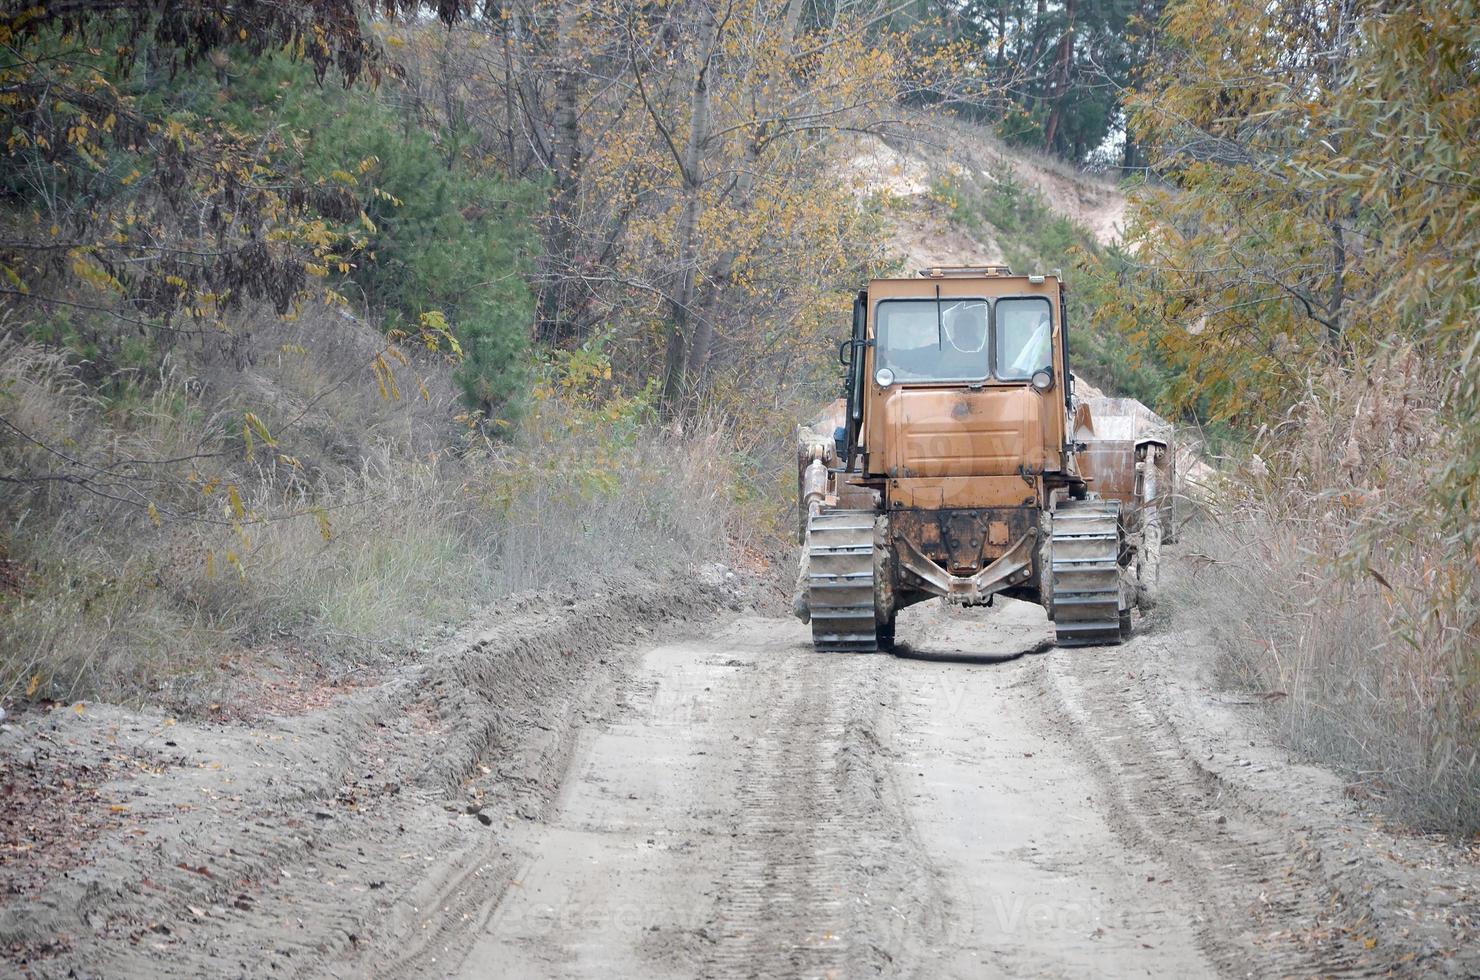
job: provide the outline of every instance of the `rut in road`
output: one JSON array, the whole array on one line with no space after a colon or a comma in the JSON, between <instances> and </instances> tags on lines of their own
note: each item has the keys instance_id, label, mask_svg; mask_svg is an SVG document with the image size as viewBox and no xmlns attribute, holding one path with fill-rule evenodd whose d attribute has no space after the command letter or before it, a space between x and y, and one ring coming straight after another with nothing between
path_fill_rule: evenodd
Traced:
<instances>
[{"instance_id":1,"label":"rut in road","mask_svg":"<svg viewBox=\"0 0 1480 980\"><path fill-rule=\"evenodd\" d=\"M947 908L915 838L894 778L893 760L878 731L897 707L893 679L876 658L818 656L795 622L751 618L733 623L722 635L649 649L607 719L585 731L553 810L518 843L525 867L460 959L449 948L441 951L463 976L845 976L899 973L901 950L929 949Z\"/></svg>"},{"instance_id":2,"label":"rut in road","mask_svg":"<svg viewBox=\"0 0 1480 980\"><path fill-rule=\"evenodd\" d=\"M1264 817L1256 807L1239 800L1237 789L1203 766L1178 736L1162 705L1140 681L1146 653L1163 642L1148 636L1137 644L1140 659L1057 657L1047 663L1046 681L1067 724L1060 727L1085 753L1111 824L1130 848L1152 854L1175 869L1181 890L1198 911L1200 942L1223 974L1244 974L1255 956L1263 973L1291 976L1368 976L1401 967L1400 953L1368 946L1371 913L1359 895L1346 895L1322 867L1322 852L1302 834ZM1169 662L1177 651L1161 649L1161 662Z\"/></svg>"},{"instance_id":3,"label":"rut in road","mask_svg":"<svg viewBox=\"0 0 1480 980\"><path fill-rule=\"evenodd\" d=\"M901 805L875 728L895 700L893 687L868 659L793 650L769 674L768 721L746 754L740 779L735 830L736 853L724 873L717 909L720 932L705 974L722 976L865 975L902 968L893 959L898 950L929 943L940 922L940 902L930 888L924 858L908 827L897 819ZM856 927L864 917L892 941L875 942L870 931ZM899 934L913 932L910 943Z\"/></svg>"}]
</instances>

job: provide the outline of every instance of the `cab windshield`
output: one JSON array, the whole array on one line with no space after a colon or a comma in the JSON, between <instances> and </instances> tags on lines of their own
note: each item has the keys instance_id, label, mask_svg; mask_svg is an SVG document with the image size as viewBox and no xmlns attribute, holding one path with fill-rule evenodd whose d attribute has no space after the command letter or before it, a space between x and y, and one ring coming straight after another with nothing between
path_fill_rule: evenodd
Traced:
<instances>
[{"instance_id":1,"label":"cab windshield","mask_svg":"<svg viewBox=\"0 0 1480 980\"><path fill-rule=\"evenodd\" d=\"M879 303L876 314L876 365L890 369L898 381L982 381L990 374L988 348L988 303L983 299L934 298L922 300L890 300Z\"/></svg>"}]
</instances>

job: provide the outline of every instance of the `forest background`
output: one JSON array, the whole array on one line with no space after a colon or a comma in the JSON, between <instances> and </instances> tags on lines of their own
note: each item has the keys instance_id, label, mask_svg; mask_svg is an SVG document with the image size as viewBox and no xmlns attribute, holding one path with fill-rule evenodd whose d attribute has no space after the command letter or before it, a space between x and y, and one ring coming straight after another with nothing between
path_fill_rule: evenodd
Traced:
<instances>
[{"instance_id":1,"label":"forest background","mask_svg":"<svg viewBox=\"0 0 1480 980\"><path fill-rule=\"evenodd\" d=\"M1480 382L1479 273L1480 13L1473 2L1337 2L720 0L458 2L146 3L6 3L0 22L0 485L0 694L8 701L137 700L200 712L226 711L250 663L336 674L416 653L499 596L716 562L785 565L791 427L837 391L836 346L851 292L869 276L901 269L888 247L891 195L861 192L842 175L861 138L928 155L961 119L1017 152L1033 152L1123 179L1132 202L1119 244L1103 247L1013 180L939 177L934 199L962 226L990 227L1011 253L1069 270L1080 372L1198 429L1221 465L1215 498L1199 522L1183 601L1206 607L1231 677L1263 694L1292 746L1344 769L1355 787L1421 827L1480 830Z\"/></svg>"}]
</instances>

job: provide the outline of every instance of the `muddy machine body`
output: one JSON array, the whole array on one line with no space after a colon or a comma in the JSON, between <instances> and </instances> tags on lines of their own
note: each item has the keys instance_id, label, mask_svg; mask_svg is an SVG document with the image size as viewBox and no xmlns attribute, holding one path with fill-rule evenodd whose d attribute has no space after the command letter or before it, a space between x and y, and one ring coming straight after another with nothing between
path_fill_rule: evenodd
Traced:
<instances>
[{"instance_id":1,"label":"muddy machine body","mask_svg":"<svg viewBox=\"0 0 1480 980\"><path fill-rule=\"evenodd\" d=\"M796 605L820 650L876 650L891 647L898 610L933 597L966 605L986 605L998 594L1039 603L1048 611L1060 645L1116 644L1129 635L1133 608L1151 603L1170 478L1170 427L1138 403L1122 399L1074 400L1063 286L1058 275L1021 276L1000 267L924 269L918 277L874 280L855 299L851 333L838 352L847 369L846 394L822 418L798 430L799 536L803 544Z\"/></svg>"}]
</instances>

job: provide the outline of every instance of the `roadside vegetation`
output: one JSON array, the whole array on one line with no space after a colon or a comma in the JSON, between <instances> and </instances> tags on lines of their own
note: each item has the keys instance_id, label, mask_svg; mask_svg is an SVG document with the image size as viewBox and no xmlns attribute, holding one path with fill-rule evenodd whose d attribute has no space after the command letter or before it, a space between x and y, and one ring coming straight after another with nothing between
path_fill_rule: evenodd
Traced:
<instances>
[{"instance_id":1,"label":"roadside vegetation","mask_svg":"<svg viewBox=\"0 0 1480 980\"><path fill-rule=\"evenodd\" d=\"M1480 828L1480 305L1480 88L1474 68L1480 7L1421 1L1397 6L1362 3L1171 3L1162 21L1158 51L1126 106L1134 134L1150 156L1149 178L1134 196L1123 264L1105 267L1110 288L1098 316L1168 366L1167 409L1223 425L1239 439L1204 532L1207 556L1194 601L1209 607L1236 675L1265 696L1294 745L1348 773L1354 794L1389 802L1398 814L1423 826L1471 833Z\"/></svg>"},{"instance_id":2,"label":"roadside vegetation","mask_svg":"<svg viewBox=\"0 0 1480 980\"><path fill-rule=\"evenodd\" d=\"M0 695L7 703L99 697L197 706L258 659L288 659L325 672L412 654L495 597L530 588L596 589L607 576L663 574L712 561L760 560L777 549L790 490L783 470L795 418L831 397L838 380L831 338L856 284L885 263L879 220L832 177L837 134L887 127L900 99L967 103L991 91L960 72L966 48L922 19L883 9L817 10L760 0L739 5L523 2L492 18L470 5L335 1L325 4L6 6L0 27L5 167L0 198Z\"/></svg>"},{"instance_id":3,"label":"roadside vegetation","mask_svg":"<svg viewBox=\"0 0 1480 980\"><path fill-rule=\"evenodd\" d=\"M386 382L430 394L385 399L368 365L385 348L378 333L337 323L343 312L319 310L256 335L244 384L230 384L222 376L238 369L169 357L151 377L109 376L119 394L100 393L64 349L16 338L0 343L0 392L11 431L27 433L6 445L0 474L9 482L31 477L34 489L6 495L4 630L0 634L6 699L124 698L198 709L241 682L231 675L256 659L309 659L296 669L338 671L399 659L439 639L496 596L548 587L587 592L616 575L660 575L689 566L697 555L721 558L750 530L737 519L734 463L711 428L683 434L642 424L652 409L642 400L601 392L591 382L607 370L603 359L582 368L554 359L531 367L533 388L513 432L494 442L455 399L455 366L412 362ZM248 454L241 423L246 405L263 433ZM328 329L341 337L326 349L305 349Z\"/></svg>"}]
</instances>

